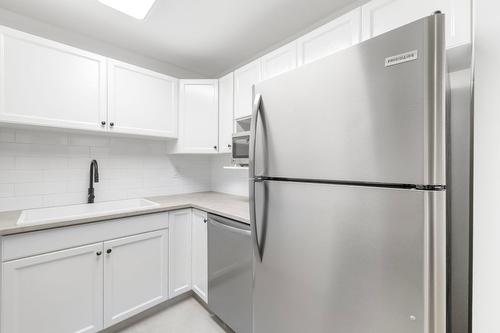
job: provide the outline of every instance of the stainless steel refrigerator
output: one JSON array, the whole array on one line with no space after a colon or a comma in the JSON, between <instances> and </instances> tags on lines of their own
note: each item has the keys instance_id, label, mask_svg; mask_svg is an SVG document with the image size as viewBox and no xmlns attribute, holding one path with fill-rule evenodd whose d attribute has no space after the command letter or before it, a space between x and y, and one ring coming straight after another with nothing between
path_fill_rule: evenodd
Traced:
<instances>
[{"instance_id":1,"label":"stainless steel refrigerator","mask_svg":"<svg viewBox=\"0 0 500 333\"><path fill-rule=\"evenodd\" d=\"M250 185L251 219L254 248L253 305L253 333L333 332L349 333L444 333L446 328L446 87L444 15L435 14L255 86L254 106L250 154Z\"/></svg>"}]
</instances>

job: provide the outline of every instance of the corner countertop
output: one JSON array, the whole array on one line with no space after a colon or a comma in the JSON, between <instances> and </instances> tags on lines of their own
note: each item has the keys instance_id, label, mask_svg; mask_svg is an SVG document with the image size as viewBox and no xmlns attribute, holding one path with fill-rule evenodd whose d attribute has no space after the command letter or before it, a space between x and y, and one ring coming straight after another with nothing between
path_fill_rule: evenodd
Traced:
<instances>
[{"instance_id":1,"label":"corner countertop","mask_svg":"<svg viewBox=\"0 0 500 333\"><path fill-rule=\"evenodd\" d=\"M136 212L114 213L97 217L89 217L77 219L72 218L67 220L51 223L18 225L17 222L22 211L16 211L0 212L0 235L7 235L35 231L75 225L103 221L107 220L175 210L187 208L193 208L219 215L248 224L249 224L249 202L247 197L238 196L215 192L200 192L196 193L184 194L166 196L150 197L144 198L160 204L149 209L143 209Z\"/></svg>"}]
</instances>

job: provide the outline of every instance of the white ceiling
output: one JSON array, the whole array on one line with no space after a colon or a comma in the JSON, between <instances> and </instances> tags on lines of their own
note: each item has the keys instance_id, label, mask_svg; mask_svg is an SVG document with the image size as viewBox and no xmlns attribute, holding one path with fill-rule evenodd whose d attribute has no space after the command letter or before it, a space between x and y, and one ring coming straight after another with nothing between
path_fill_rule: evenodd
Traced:
<instances>
[{"instance_id":1,"label":"white ceiling","mask_svg":"<svg viewBox=\"0 0 500 333\"><path fill-rule=\"evenodd\" d=\"M13 12L74 32L165 62L190 70L208 77L215 77L250 59L260 52L271 47L304 30L359 0L157 0L148 17L142 21L131 18L106 6L95 0L0 0L0 7Z\"/></svg>"}]
</instances>

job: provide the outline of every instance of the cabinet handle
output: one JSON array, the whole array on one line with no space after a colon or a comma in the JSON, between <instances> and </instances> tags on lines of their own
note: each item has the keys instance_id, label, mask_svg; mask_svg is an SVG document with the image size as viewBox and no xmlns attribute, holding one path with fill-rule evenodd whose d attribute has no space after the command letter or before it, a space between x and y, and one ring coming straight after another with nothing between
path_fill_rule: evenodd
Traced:
<instances>
[{"instance_id":1,"label":"cabinet handle","mask_svg":"<svg viewBox=\"0 0 500 333\"><path fill-rule=\"evenodd\" d=\"M102 251L97 251L96 254L97 256L101 256L102 255Z\"/></svg>"},{"instance_id":2,"label":"cabinet handle","mask_svg":"<svg viewBox=\"0 0 500 333\"><path fill-rule=\"evenodd\" d=\"M101 126L105 126L106 124L106 122L105 121L101 121Z\"/></svg>"},{"instance_id":3,"label":"cabinet handle","mask_svg":"<svg viewBox=\"0 0 500 333\"><path fill-rule=\"evenodd\" d=\"M112 249L107 249L106 253L109 254L112 252Z\"/></svg>"},{"instance_id":4,"label":"cabinet handle","mask_svg":"<svg viewBox=\"0 0 500 333\"><path fill-rule=\"evenodd\" d=\"M114 122L110 122L109 126L110 124L110 127L112 127L114 126Z\"/></svg>"}]
</instances>

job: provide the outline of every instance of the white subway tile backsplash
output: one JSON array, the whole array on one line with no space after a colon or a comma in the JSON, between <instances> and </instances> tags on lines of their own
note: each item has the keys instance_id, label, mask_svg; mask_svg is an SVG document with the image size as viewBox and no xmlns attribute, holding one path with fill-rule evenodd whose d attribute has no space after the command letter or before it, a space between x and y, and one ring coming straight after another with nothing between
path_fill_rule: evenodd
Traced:
<instances>
[{"instance_id":1,"label":"white subway tile backsplash","mask_svg":"<svg viewBox=\"0 0 500 333\"><path fill-rule=\"evenodd\" d=\"M104 136L80 135L70 135L68 139L68 144L74 146L100 147L105 147L109 146L109 142L110 142L109 138Z\"/></svg>"},{"instance_id":2,"label":"white subway tile backsplash","mask_svg":"<svg viewBox=\"0 0 500 333\"><path fill-rule=\"evenodd\" d=\"M61 181L65 181L69 180L69 173L68 175L69 170L67 169L48 169L42 171L42 181L47 182Z\"/></svg>"},{"instance_id":3,"label":"white subway tile backsplash","mask_svg":"<svg viewBox=\"0 0 500 333\"><path fill-rule=\"evenodd\" d=\"M80 177L76 179L77 180L72 179L66 182L67 185L66 189L68 194L69 193L73 193L86 192L89 186L89 174L88 174L83 177ZM95 187L99 186L98 185L97 183Z\"/></svg>"},{"instance_id":4,"label":"white subway tile backsplash","mask_svg":"<svg viewBox=\"0 0 500 333\"><path fill-rule=\"evenodd\" d=\"M248 196L249 194L249 182L248 170L243 169L239 170L231 169L224 169L224 166L231 166L231 157L228 153L223 155L214 155L211 161L211 189L215 191L233 194L235 195Z\"/></svg>"},{"instance_id":5,"label":"white subway tile backsplash","mask_svg":"<svg viewBox=\"0 0 500 333\"><path fill-rule=\"evenodd\" d=\"M52 194L61 193L65 193L68 185L64 182L39 182L37 183L23 183L15 184L15 195L19 197L25 196L38 195Z\"/></svg>"},{"instance_id":6,"label":"white subway tile backsplash","mask_svg":"<svg viewBox=\"0 0 500 333\"><path fill-rule=\"evenodd\" d=\"M91 135L20 129L0 128L0 211L84 203L87 199L90 160L97 159L99 164L100 182L95 185L96 201L101 201L203 191L209 191L211 185L210 156L178 156L165 154L165 142L152 140L125 138L111 138L100 135Z\"/></svg>"},{"instance_id":7,"label":"white subway tile backsplash","mask_svg":"<svg viewBox=\"0 0 500 333\"><path fill-rule=\"evenodd\" d=\"M43 196L42 201L44 207L50 207L66 205L82 204L87 202L87 192L79 192L75 193L53 194Z\"/></svg>"},{"instance_id":8,"label":"white subway tile backsplash","mask_svg":"<svg viewBox=\"0 0 500 333\"><path fill-rule=\"evenodd\" d=\"M47 144L60 145L66 145L68 142L68 136L61 133L45 131L17 130L15 134L15 141L19 143Z\"/></svg>"},{"instance_id":9,"label":"white subway tile backsplash","mask_svg":"<svg viewBox=\"0 0 500 333\"><path fill-rule=\"evenodd\" d=\"M0 128L0 142L15 142L15 130L11 128Z\"/></svg>"},{"instance_id":10,"label":"white subway tile backsplash","mask_svg":"<svg viewBox=\"0 0 500 333\"><path fill-rule=\"evenodd\" d=\"M90 157L86 157L70 156L68 159L68 169L89 169L89 166L92 159Z\"/></svg>"},{"instance_id":11,"label":"white subway tile backsplash","mask_svg":"<svg viewBox=\"0 0 500 333\"><path fill-rule=\"evenodd\" d=\"M35 182L39 182L42 180L43 174L42 170L18 170L15 169L11 170L0 170L0 183L18 183Z\"/></svg>"},{"instance_id":12,"label":"white subway tile backsplash","mask_svg":"<svg viewBox=\"0 0 500 333\"><path fill-rule=\"evenodd\" d=\"M55 169L64 169L68 167L68 159L65 157L55 156L35 157L21 156L16 158L16 170L37 170L42 169L40 170Z\"/></svg>"},{"instance_id":13,"label":"white subway tile backsplash","mask_svg":"<svg viewBox=\"0 0 500 333\"><path fill-rule=\"evenodd\" d=\"M43 196L30 196L22 197L22 199L18 197L12 196L14 197L10 197L0 198L0 211L18 210L22 209L31 208L38 208L43 207Z\"/></svg>"},{"instance_id":14,"label":"white subway tile backsplash","mask_svg":"<svg viewBox=\"0 0 500 333\"><path fill-rule=\"evenodd\" d=\"M15 196L14 195L14 184L0 184L0 198L9 197Z\"/></svg>"},{"instance_id":15,"label":"white subway tile backsplash","mask_svg":"<svg viewBox=\"0 0 500 333\"><path fill-rule=\"evenodd\" d=\"M15 163L15 158L12 156L0 156L0 170L9 170L14 169Z\"/></svg>"}]
</instances>

